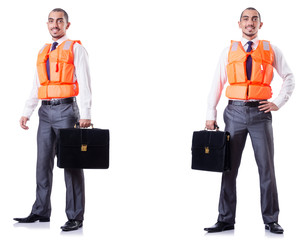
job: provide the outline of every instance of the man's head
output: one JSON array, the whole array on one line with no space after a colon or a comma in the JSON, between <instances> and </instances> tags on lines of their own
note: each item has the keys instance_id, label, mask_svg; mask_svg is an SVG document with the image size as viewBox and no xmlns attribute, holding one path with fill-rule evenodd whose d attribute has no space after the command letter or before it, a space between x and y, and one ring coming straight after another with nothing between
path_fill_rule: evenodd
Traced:
<instances>
[{"instance_id":1,"label":"man's head","mask_svg":"<svg viewBox=\"0 0 303 240\"><path fill-rule=\"evenodd\" d=\"M261 17L259 12L254 8L251 8L251 7L244 10L241 15L240 20L238 23L240 28L242 29L242 36L250 40L254 39L258 34L258 30L262 28L263 22L261 22Z\"/></svg>"},{"instance_id":2,"label":"man's head","mask_svg":"<svg viewBox=\"0 0 303 240\"><path fill-rule=\"evenodd\" d=\"M70 26L70 22L68 22L68 15L63 9L59 8L55 8L49 13L47 25L48 27L48 29L54 41L55 41L66 35L66 31L69 27Z\"/></svg>"}]
</instances>

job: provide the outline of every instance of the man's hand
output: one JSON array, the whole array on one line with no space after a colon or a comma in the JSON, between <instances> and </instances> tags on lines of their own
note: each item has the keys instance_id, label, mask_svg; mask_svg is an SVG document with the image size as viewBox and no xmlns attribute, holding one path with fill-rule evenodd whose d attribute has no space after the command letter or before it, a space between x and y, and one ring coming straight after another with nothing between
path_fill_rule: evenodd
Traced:
<instances>
[{"instance_id":1,"label":"man's hand","mask_svg":"<svg viewBox=\"0 0 303 240\"><path fill-rule=\"evenodd\" d=\"M25 129L23 130L28 130L29 128L26 124L29 119L29 118L22 116L19 121L21 128Z\"/></svg>"},{"instance_id":2,"label":"man's hand","mask_svg":"<svg viewBox=\"0 0 303 240\"><path fill-rule=\"evenodd\" d=\"M258 107L260 111L264 111L266 113L273 111L275 111L279 110L279 109L274 103L266 101L260 101L260 104L262 104Z\"/></svg>"},{"instance_id":3,"label":"man's hand","mask_svg":"<svg viewBox=\"0 0 303 240\"><path fill-rule=\"evenodd\" d=\"M91 125L91 120L89 119L80 119L79 122L80 127L85 128L92 126Z\"/></svg>"},{"instance_id":4,"label":"man's hand","mask_svg":"<svg viewBox=\"0 0 303 240\"><path fill-rule=\"evenodd\" d=\"M215 125L217 125L217 122L214 120L207 120L205 126L206 129L210 130L214 130L215 129Z\"/></svg>"}]
</instances>

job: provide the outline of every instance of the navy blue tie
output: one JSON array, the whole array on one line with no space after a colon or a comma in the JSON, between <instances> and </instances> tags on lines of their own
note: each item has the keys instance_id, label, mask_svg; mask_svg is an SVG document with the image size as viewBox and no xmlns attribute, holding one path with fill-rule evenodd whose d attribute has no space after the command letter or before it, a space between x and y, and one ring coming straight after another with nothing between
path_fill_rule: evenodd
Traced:
<instances>
[{"instance_id":1,"label":"navy blue tie","mask_svg":"<svg viewBox=\"0 0 303 240\"><path fill-rule=\"evenodd\" d=\"M246 69L247 79L250 80L251 78L252 64L252 60L251 55L248 55L246 62ZM252 50L252 46L253 42L252 41L248 41L247 44L248 44L248 48L247 48L246 52L251 52Z\"/></svg>"},{"instance_id":2,"label":"navy blue tie","mask_svg":"<svg viewBox=\"0 0 303 240\"><path fill-rule=\"evenodd\" d=\"M50 68L49 63L49 59L48 57L46 64L48 78L50 81ZM52 45L50 52L51 51L52 51L56 49L56 46L59 44L56 42L55 41Z\"/></svg>"}]
</instances>

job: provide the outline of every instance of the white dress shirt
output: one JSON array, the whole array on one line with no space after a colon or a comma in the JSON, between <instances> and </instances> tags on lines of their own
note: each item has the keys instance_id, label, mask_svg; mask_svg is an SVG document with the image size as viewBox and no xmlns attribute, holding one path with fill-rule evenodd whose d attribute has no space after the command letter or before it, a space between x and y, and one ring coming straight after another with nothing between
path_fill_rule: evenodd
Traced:
<instances>
[{"instance_id":1,"label":"white dress shirt","mask_svg":"<svg viewBox=\"0 0 303 240\"><path fill-rule=\"evenodd\" d=\"M91 89L91 81L88 60L88 55L85 49L81 44L75 43L73 47L74 57L74 67L75 65L74 74L74 79L78 80L79 87L79 91L80 103L79 107L80 113L80 119L91 119L91 102L92 98ZM36 69L33 86L28 99L25 104L23 112L23 116L30 118L33 112L37 106L39 101L38 96L38 89L40 86L39 77L38 79L37 67ZM55 42L58 42L58 46L63 42L69 38L66 35Z\"/></svg>"},{"instance_id":2,"label":"white dress shirt","mask_svg":"<svg viewBox=\"0 0 303 240\"><path fill-rule=\"evenodd\" d=\"M221 96L222 91L227 80L227 72L226 67L228 63L228 55L230 47L226 47L223 51L220 58L213 80L212 84L208 98L207 112L206 116L206 120L216 120L217 116L217 112L216 108ZM274 59L273 66L277 72L283 80L283 83L279 95L272 101L279 109L287 102L291 95L294 89L295 85L294 76L287 64L285 59L279 49L271 44L274 54ZM246 51L248 47L248 40L242 37L241 42L244 49ZM253 41L252 48L256 49L259 43L259 38L254 38L256 39L250 40Z\"/></svg>"}]
</instances>

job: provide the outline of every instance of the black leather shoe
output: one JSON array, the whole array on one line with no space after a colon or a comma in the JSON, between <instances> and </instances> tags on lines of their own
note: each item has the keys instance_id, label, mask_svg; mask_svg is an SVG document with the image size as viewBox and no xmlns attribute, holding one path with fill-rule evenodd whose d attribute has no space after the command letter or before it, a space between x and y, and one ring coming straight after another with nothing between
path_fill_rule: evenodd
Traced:
<instances>
[{"instance_id":1,"label":"black leather shoe","mask_svg":"<svg viewBox=\"0 0 303 240\"><path fill-rule=\"evenodd\" d=\"M277 222L275 222L271 223L265 224L265 229L268 230L273 233L279 234L283 234L284 230L283 229Z\"/></svg>"},{"instance_id":2,"label":"black leather shoe","mask_svg":"<svg viewBox=\"0 0 303 240\"><path fill-rule=\"evenodd\" d=\"M68 220L70 221L66 222L64 226L61 226L61 229L64 231L71 231L76 230L82 227L83 225L83 221L75 220Z\"/></svg>"},{"instance_id":3,"label":"black leather shoe","mask_svg":"<svg viewBox=\"0 0 303 240\"><path fill-rule=\"evenodd\" d=\"M216 224L211 227L207 228L204 228L204 230L210 233L219 232L230 230L233 230L234 228L234 224L226 223L227 222L222 222L218 221Z\"/></svg>"},{"instance_id":4,"label":"black leather shoe","mask_svg":"<svg viewBox=\"0 0 303 240\"><path fill-rule=\"evenodd\" d=\"M45 217L34 214L31 213L28 217L24 218L14 218L14 220L19 222L20 223L32 223L37 221L44 222L49 222L50 220L50 218L49 217Z\"/></svg>"}]
</instances>

